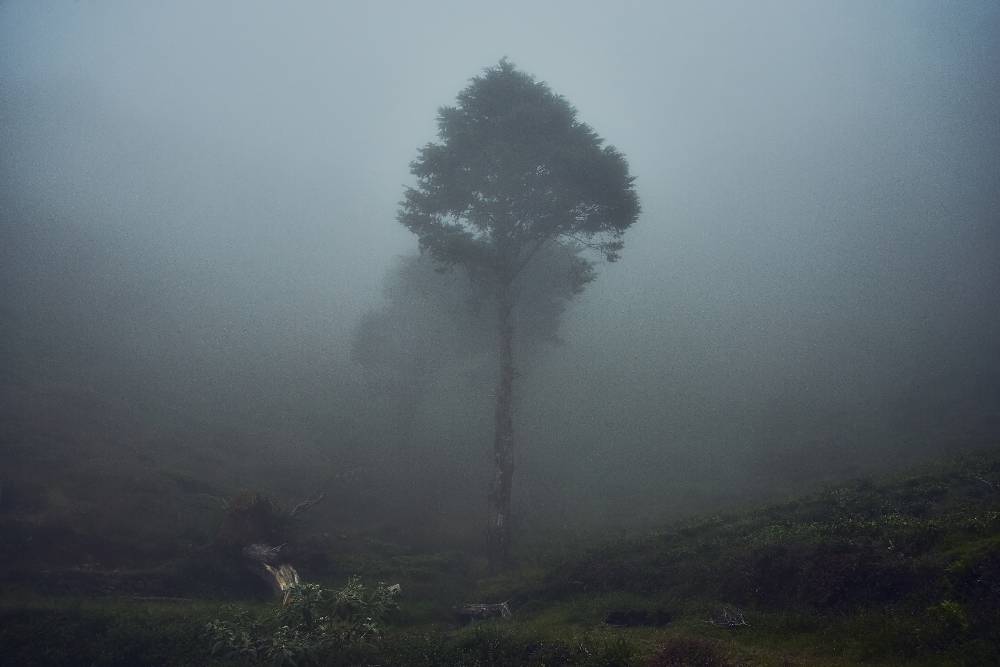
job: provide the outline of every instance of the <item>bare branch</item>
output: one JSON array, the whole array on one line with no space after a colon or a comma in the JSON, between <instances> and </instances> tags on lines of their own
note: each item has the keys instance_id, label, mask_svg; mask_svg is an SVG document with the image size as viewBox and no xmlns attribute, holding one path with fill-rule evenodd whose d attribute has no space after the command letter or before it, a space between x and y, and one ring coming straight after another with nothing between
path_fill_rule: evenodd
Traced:
<instances>
[{"instance_id":1,"label":"bare branch","mask_svg":"<svg viewBox=\"0 0 1000 667\"><path fill-rule=\"evenodd\" d=\"M320 492L319 494L312 498L301 502L294 506L289 513L290 518L294 518L315 506L325 498L325 492Z\"/></svg>"}]
</instances>

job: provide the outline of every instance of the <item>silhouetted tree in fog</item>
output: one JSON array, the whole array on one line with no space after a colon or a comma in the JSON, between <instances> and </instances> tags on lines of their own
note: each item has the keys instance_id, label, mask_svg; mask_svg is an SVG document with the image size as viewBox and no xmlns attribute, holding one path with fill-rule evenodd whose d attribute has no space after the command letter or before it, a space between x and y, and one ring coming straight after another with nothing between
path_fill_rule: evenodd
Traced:
<instances>
[{"instance_id":1,"label":"silhouetted tree in fog","mask_svg":"<svg viewBox=\"0 0 1000 667\"><path fill-rule=\"evenodd\" d=\"M370 389L389 402L394 434L398 445L403 448L411 444L414 424L425 395L437 373L455 364L480 361L496 349L493 333L496 329L494 309L483 307L493 299L482 285L472 281L465 270L444 271L429 255L402 256L387 273L384 288L385 305L364 314L353 332L351 343L352 359L362 367ZM593 276L590 265L580 262L577 247L554 243L540 251L526 271L514 310L514 317L520 323L517 353L533 356L545 345L559 343L558 328L566 305Z\"/></svg>"},{"instance_id":2,"label":"silhouetted tree in fog","mask_svg":"<svg viewBox=\"0 0 1000 667\"><path fill-rule=\"evenodd\" d=\"M438 122L440 143L426 144L410 167L418 185L407 189L398 215L400 222L418 236L420 245L442 264L463 266L476 282L493 293L499 374L496 396L494 452L495 471L489 496L490 510L487 551L493 569L508 559L510 540L510 506L513 470L513 402L515 317L514 308L527 278L526 270L544 247L557 243L574 243L594 249L611 262L619 257L624 231L637 220L640 207L625 157L576 118L576 109L546 86L505 60L486 70L458 95L457 106L440 108ZM592 277L588 261L576 255L571 274L579 277L578 290Z\"/></svg>"},{"instance_id":3,"label":"silhouetted tree in fog","mask_svg":"<svg viewBox=\"0 0 1000 667\"><path fill-rule=\"evenodd\" d=\"M363 367L366 379L376 393L389 400L395 436L402 448L410 444L413 424L418 413L422 398L437 372L449 363L481 350L486 325L477 316L474 290L468 280L457 272L439 273L427 258L415 255L401 258L387 273L384 286L385 306L364 314L354 330L351 343L352 358Z\"/></svg>"}]
</instances>

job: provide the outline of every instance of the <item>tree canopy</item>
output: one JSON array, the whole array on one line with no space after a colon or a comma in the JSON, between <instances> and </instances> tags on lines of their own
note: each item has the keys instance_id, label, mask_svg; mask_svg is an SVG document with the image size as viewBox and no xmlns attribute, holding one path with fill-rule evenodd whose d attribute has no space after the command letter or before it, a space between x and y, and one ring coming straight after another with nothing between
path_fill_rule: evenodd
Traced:
<instances>
[{"instance_id":1,"label":"tree canopy","mask_svg":"<svg viewBox=\"0 0 1000 667\"><path fill-rule=\"evenodd\" d=\"M442 107L438 113L439 143L426 144L410 167L418 185L407 189L398 219L418 237L421 247L430 251L439 262L460 264L507 281L513 280L545 243L559 239L593 248L611 262L617 259L623 246L622 235L637 219L641 209L625 157L612 146L606 146L592 128L578 120L575 108L545 85L504 60L487 70L458 95L456 106Z\"/></svg>"}]
</instances>

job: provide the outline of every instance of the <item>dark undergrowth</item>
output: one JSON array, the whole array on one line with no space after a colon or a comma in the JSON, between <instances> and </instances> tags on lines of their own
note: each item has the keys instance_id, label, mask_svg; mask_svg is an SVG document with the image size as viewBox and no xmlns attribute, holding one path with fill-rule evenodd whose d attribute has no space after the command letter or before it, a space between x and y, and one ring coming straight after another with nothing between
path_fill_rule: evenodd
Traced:
<instances>
[{"instance_id":1,"label":"dark undergrowth","mask_svg":"<svg viewBox=\"0 0 1000 667\"><path fill-rule=\"evenodd\" d=\"M184 601L174 602L112 599L46 598L14 596L8 593L0 610L0 643L3 647L2 663L13 665L58 665L67 667L81 665L211 665L206 625L221 610L218 603Z\"/></svg>"},{"instance_id":2,"label":"dark undergrowth","mask_svg":"<svg viewBox=\"0 0 1000 667\"><path fill-rule=\"evenodd\" d=\"M888 480L859 480L781 504L686 521L647 536L594 546L571 557L521 553L521 566L500 576L484 577L482 563L459 552L424 553L373 540L346 547L328 539L299 540L304 572L309 580L336 587L354 573L367 582L401 583L399 607L377 641L309 658L317 664L424 665L846 665L856 664L977 665L1000 664L1000 452L979 454ZM27 571L16 582L9 579L0 608L0 639L5 663L23 665L202 665L247 664L211 654L207 624L226 613L218 601L148 599L157 586L136 589L113 582L96 591L70 581L53 591L34 585ZM226 570L203 559L189 559L155 571L175 582L192 582L182 597L219 599L209 586L216 573L201 574L195 564ZM508 600L514 618L460 627L452 608L465 601L490 602ZM274 604L267 600L238 602L250 614L267 614Z\"/></svg>"}]
</instances>

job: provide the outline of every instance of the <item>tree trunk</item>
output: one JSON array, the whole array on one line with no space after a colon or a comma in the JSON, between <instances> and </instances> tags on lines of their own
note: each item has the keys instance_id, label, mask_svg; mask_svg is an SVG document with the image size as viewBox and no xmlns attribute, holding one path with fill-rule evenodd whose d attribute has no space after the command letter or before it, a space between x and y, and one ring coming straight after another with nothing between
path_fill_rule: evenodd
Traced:
<instances>
[{"instance_id":1,"label":"tree trunk","mask_svg":"<svg viewBox=\"0 0 1000 667\"><path fill-rule=\"evenodd\" d=\"M487 547L490 570L497 571L508 563L510 540L510 511L513 468L513 381L514 377L512 304L509 284L503 284L498 291L498 346L499 378L496 393L494 450L494 475L489 496L489 524L487 534Z\"/></svg>"}]
</instances>

